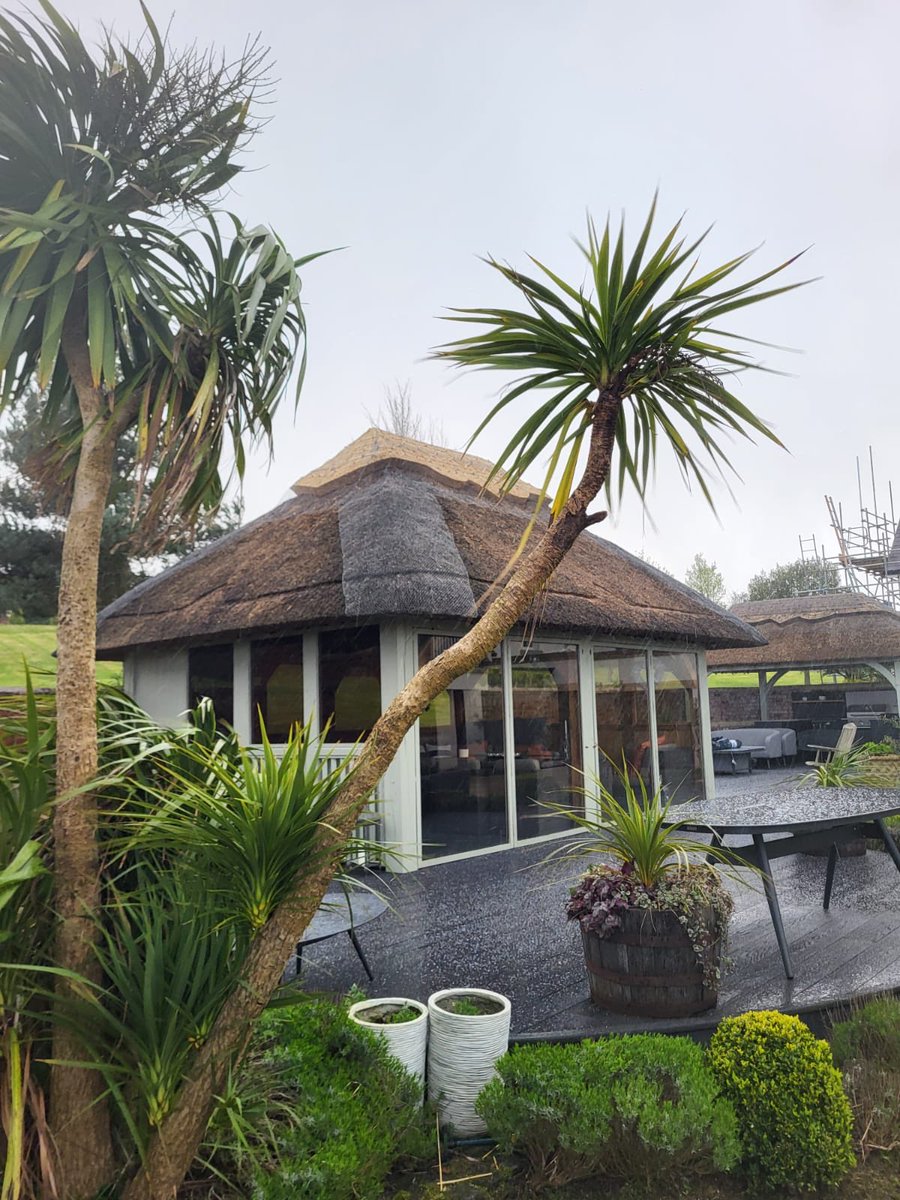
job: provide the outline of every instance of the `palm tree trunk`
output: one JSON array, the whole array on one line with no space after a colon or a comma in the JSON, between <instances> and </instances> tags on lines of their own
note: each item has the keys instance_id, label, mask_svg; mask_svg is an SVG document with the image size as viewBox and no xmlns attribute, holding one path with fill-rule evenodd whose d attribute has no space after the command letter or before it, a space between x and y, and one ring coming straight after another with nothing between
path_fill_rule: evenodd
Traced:
<instances>
[{"instance_id":1,"label":"palm tree trunk","mask_svg":"<svg viewBox=\"0 0 900 1200\"><path fill-rule=\"evenodd\" d=\"M337 867L344 844L369 796L387 769L407 732L431 701L455 679L479 663L520 620L580 534L589 525L605 518L605 513L589 517L586 510L607 480L620 401L616 394L602 393L596 406L589 453L584 474L565 509L532 550L523 557L482 617L459 641L421 669L386 708L367 739L357 767L323 819L318 849L320 865L313 874L298 875L293 892L277 909L252 944L238 985L228 998L181 1089L172 1111L154 1136L141 1169L126 1188L122 1200L169 1200L184 1178L198 1150L230 1064L241 1054L253 1025L280 980L286 962L317 909Z\"/></svg>"},{"instance_id":2,"label":"palm tree trunk","mask_svg":"<svg viewBox=\"0 0 900 1200\"><path fill-rule=\"evenodd\" d=\"M71 794L96 776L97 767L96 682L95 662L98 568L102 524L112 477L115 441L103 393L93 386L86 343L74 319L63 333L63 349L79 401L84 431L63 544L58 609L57 727L57 795L63 797L54 809L53 830L55 905L58 916L55 965L99 983L100 973L93 946L100 890L96 799L88 793ZM59 1175L65 1200L88 1200L111 1180L114 1165L109 1121L102 1076L96 1071L64 1064L84 1058L84 1050L74 1032L63 1024L55 1024L51 1084L51 1125L59 1158ZM60 981L60 994L69 985Z\"/></svg>"}]
</instances>

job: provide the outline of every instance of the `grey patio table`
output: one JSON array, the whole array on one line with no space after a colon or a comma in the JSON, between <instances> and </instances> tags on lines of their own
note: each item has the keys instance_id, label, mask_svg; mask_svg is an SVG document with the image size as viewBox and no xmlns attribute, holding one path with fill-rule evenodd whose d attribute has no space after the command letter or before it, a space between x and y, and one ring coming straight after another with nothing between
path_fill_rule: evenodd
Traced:
<instances>
[{"instance_id":1,"label":"grey patio table","mask_svg":"<svg viewBox=\"0 0 900 1200\"><path fill-rule=\"evenodd\" d=\"M687 830L712 833L712 846L723 846L726 835L746 835L752 839L749 844L727 846L728 853L762 872L766 897L787 978L793 978L793 969L770 863L774 859L807 851L828 849L823 908L829 909L839 846L862 836L881 840L900 873L900 851L885 823L887 818L900 813L900 789L797 787L761 796L757 793L710 800L694 800L670 807L669 823L684 822Z\"/></svg>"},{"instance_id":2,"label":"grey patio table","mask_svg":"<svg viewBox=\"0 0 900 1200\"><path fill-rule=\"evenodd\" d=\"M357 937L356 930L385 911L387 907L386 901L369 891L349 888L329 891L297 945L295 954L296 974L299 980L302 966L302 953L304 947L347 933L369 979L373 980L373 974Z\"/></svg>"}]
</instances>

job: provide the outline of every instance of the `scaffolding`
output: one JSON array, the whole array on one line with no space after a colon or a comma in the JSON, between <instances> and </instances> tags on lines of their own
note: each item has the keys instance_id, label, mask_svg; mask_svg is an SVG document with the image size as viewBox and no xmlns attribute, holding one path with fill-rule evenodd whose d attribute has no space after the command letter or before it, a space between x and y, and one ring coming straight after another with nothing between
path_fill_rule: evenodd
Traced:
<instances>
[{"instance_id":1,"label":"scaffolding","mask_svg":"<svg viewBox=\"0 0 900 1200\"><path fill-rule=\"evenodd\" d=\"M814 535L799 538L802 560L807 563L818 562L822 568L822 585L819 592L850 591L862 593L900 611L900 531L895 514L892 487L888 482L888 505L886 509L879 507L873 453L870 445L869 458L871 494L871 508L864 496L862 470L857 456L858 520L852 525L845 520L843 506L827 494L825 498L830 523L837 542L837 555L828 556Z\"/></svg>"}]
</instances>

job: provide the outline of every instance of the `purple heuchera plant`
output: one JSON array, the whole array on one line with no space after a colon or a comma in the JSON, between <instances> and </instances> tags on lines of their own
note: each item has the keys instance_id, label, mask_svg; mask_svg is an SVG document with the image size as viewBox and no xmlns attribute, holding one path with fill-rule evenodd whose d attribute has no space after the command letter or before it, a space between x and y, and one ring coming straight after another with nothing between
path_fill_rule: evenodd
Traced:
<instances>
[{"instance_id":1,"label":"purple heuchera plant","mask_svg":"<svg viewBox=\"0 0 900 1200\"><path fill-rule=\"evenodd\" d=\"M612 870L602 869L586 874L571 892L566 907L567 919L580 921L583 929L603 937L621 926L621 913L634 906L638 893L646 893L647 889L635 878L633 865L627 862L622 868Z\"/></svg>"}]
</instances>

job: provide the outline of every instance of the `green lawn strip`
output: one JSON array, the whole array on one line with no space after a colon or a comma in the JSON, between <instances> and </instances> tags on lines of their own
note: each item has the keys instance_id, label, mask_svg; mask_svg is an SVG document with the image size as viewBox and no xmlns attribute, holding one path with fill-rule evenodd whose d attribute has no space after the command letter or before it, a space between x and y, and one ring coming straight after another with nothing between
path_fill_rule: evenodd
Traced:
<instances>
[{"instance_id":1,"label":"green lawn strip","mask_svg":"<svg viewBox=\"0 0 900 1200\"><path fill-rule=\"evenodd\" d=\"M0 689L23 687L25 683L25 662L31 671L33 684L37 687L51 687L55 684L56 660L53 656L56 646L56 627L51 625L23 625L9 624L0 626ZM122 685L122 665L115 662L99 662L97 666L98 681L105 684Z\"/></svg>"},{"instance_id":2,"label":"green lawn strip","mask_svg":"<svg viewBox=\"0 0 900 1200\"><path fill-rule=\"evenodd\" d=\"M816 686L847 682L840 677L814 670L809 672L809 684L802 669L788 672L777 681L775 686ZM756 672L710 672L708 678L709 688L739 687L758 688L759 684Z\"/></svg>"}]
</instances>

